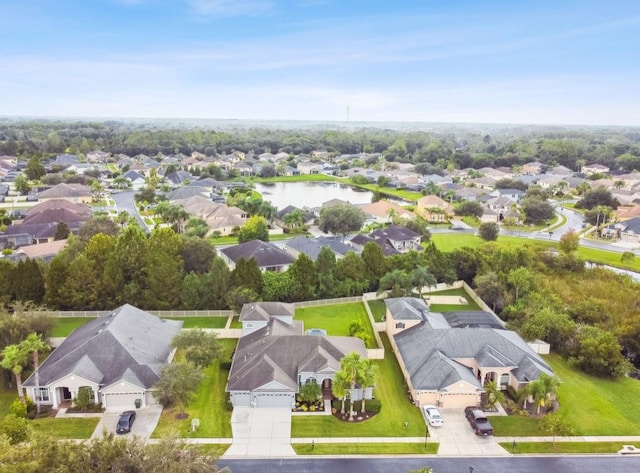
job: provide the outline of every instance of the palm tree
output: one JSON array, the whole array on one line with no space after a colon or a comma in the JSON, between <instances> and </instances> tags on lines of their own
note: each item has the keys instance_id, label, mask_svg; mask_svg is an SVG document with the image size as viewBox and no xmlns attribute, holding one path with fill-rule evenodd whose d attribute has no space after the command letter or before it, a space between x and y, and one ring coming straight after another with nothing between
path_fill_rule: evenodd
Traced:
<instances>
[{"instance_id":1,"label":"palm tree","mask_svg":"<svg viewBox=\"0 0 640 473\"><path fill-rule=\"evenodd\" d=\"M540 414L540 408L545 405L545 401L550 395L555 393L559 384L558 379L543 372L538 379L528 385L527 392L532 396L537 407L537 414Z\"/></svg>"},{"instance_id":2,"label":"palm tree","mask_svg":"<svg viewBox=\"0 0 640 473\"><path fill-rule=\"evenodd\" d=\"M397 269L387 273L380 279L378 293L381 293L387 290L390 290L390 297L398 297L405 296L411 289L411 280L409 276L404 270Z\"/></svg>"},{"instance_id":3,"label":"palm tree","mask_svg":"<svg viewBox=\"0 0 640 473\"><path fill-rule=\"evenodd\" d=\"M369 359L361 359L361 369L359 383L361 387L362 393L361 399L362 401L361 412L364 413L365 411L365 392L366 388L373 386L376 382L377 374L371 360Z\"/></svg>"},{"instance_id":4,"label":"palm tree","mask_svg":"<svg viewBox=\"0 0 640 473\"><path fill-rule=\"evenodd\" d=\"M130 217L128 212L123 210L119 212L116 218L117 223L119 223L124 229L124 227L127 223L129 221L129 217Z\"/></svg>"},{"instance_id":5,"label":"palm tree","mask_svg":"<svg viewBox=\"0 0 640 473\"><path fill-rule=\"evenodd\" d=\"M283 220L286 225L290 228L302 226L304 223L304 213L299 209L295 209L284 216Z\"/></svg>"},{"instance_id":6,"label":"palm tree","mask_svg":"<svg viewBox=\"0 0 640 473\"><path fill-rule=\"evenodd\" d=\"M496 403L500 403L504 402L505 398L504 394L498 387L497 383L494 381L489 381L484 384L484 389L487 396L486 406L490 409L494 408Z\"/></svg>"},{"instance_id":7,"label":"palm tree","mask_svg":"<svg viewBox=\"0 0 640 473\"><path fill-rule=\"evenodd\" d=\"M340 362L342 370L344 371L349 382L351 395L350 402L350 410L349 415L350 419L353 418L354 413L353 406L353 395L357 382L361 378L362 368L362 357L356 352L351 352L342 358Z\"/></svg>"},{"instance_id":8,"label":"palm tree","mask_svg":"<svg viewBox=\"0 0 640 473\"><path fill-rule=\"evenodd\" d=\"M409 276L414 287L418 287L419 297L422 298L422 289L426 286L429 288L433 286L437 285L437 280L429 270L425 266L421 266L416 268L411 272Z\"/></svg>"},{"instance_id":9,"label":"palm tree","mask_svg":"<svg viewBox=\"0 0 640 473\"><path fill-rule=\"evenodd\" d=\"M50 348L48 344L42 340L41 335L34 332L27 336L27 339L20 343L20 344L27 352L31 354L34 366L35 387L36 393L35 400L37 413L40 414L40 398L39 359L39 352L48 351Z\"/></svg>"},{"instance_id":10,"label":"palm tree","mask_svg":"<svg viewBox=\"0 0 640 473\"><path fill-rule=\"evenodd\" d=\"M332 382L332 395L341 400L341 414L344 415L345 411L345 405L346 397L349 392L349 388L350 384L345 372L341 370L341 371L336 372L335 376Z\"/></svg>"},{"instance_id":11,"label":"palm tree","mask_svg":"<svg viewBox=\"0 0 640 473\"><path fill-rule=\"evenodd\" d=\"M16 383L19 397L22 404L25 405L25 399L22 387L22 380L21 375L24 367L27 363L28 359L28 351L22 346L18 344L8 345L2 350L2 359L0 362L0 366L11 371L14 375L16 379Z\"/></svg>"}]
</instances>

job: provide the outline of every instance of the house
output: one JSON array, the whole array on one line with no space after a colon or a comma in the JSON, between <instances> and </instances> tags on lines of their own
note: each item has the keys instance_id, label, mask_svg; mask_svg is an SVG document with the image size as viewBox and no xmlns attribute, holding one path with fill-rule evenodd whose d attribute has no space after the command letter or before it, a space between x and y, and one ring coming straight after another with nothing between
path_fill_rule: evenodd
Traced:
<instances>
[{"instance_id":1,"label":"house","mask_svg":"<svg viewBox=\"0 0 640 473\"><path fill-rule=\"evenodd\" d=\"M184 171L179 170L164 176L165 180L173 187L177 187L181 185L187 181L193 180L193 176L190 172Z\"/></svg>"},{"instance_id":2,"label":"house","mask_svg":"<svg viewBox=\"0 0 640 473\"><path fill-rule=\"evenodd\" d=\"M41 202L57 199L62 199L77 203L82 203L86 204L91 203L93 199L91 190L88 186L80 184L72 184L60 183L47 190L43 191L38 194L38 197Z\"/></svg>"},{"instance_id":3,"label":"house","mask_svg":"<svg viewBox=\"0 0 640 473\"><path fill-rule=\"evenodd\" d=\"M83 222L90 219L92 215L92 209L88 205L79 203L74 203L64 199L52 199L34 206L28 209L22 224L31 224L54 223L64 222L68 224L79 222Z\"/></svg>"},{"instance_id":4,"label":"house","mask_svg":"<svg viewBox=\"0 0 640 473\"><path fill-rule=\"evenodd\" d=\"M249 260L254 259L261 271L285 272L294 261L294 258L288 253L272 244L264 242L260 240L253 240L241 244L224 248L220 250L220 255L231 270L235 269L236 264L242 259Z\"/></svg>"},{"instance_id":5,"label":"house","mask_svg":"<svg viewBox=\"0 0 640 473\"><path fill-rule=\"evenodd\" d=\"M367 243L373 243L379 246L385 256L389 256L408 252L412 250L418 251L422 251L421 240L421 236L417 233L405 227L398 225L391 225L383 229L376 230L368 235L359 234L350 239L349 243L357 252L361 252Z\"/></svg>"},{"instance_id":6,"label":"house","mask_svg":"<svg viewBox=\"0 0 640 473\"><path fill-rule=\"evenodd\" d=\"M545 166L541 163L536 161L534 162L525 163L522 167L522 171L524 174L533 175L537 175L542 174L545 168Z\"/></svg>"},{"instance_id":7,"label":"house","mask_svg":"<svg viewBox=\"0 0 640 473\"><path fill-rule=\"evenodd\" d=\"M335 255L337 260L343 258L349 251L353 251L353 248L346 244L340 239L336 237L322 236L315 238L310 238L303 236L299 236L292 239L287 240L283 249L296 258L301 254L308 255L315 263L319 254L323 247L328 247Z\"/></svg>"},{"instance_id":8,"label":"house","mask_svg":"<svg viewBox=\"0 0 640 473\"><path fill-rule=\"evenodd\" d=\"M419 298L386 298L386 322L387 332L414 402L419 405L432 404L447 408L459 408L478 404L486 382L493 381L503 390L508 386L519 389L536 380L543 373L552 376L554 371L517 333L505 329L501 321L492 313L481 311L465 311L440 314L429 311L428 305Z\"/></svg>"},{"instance_id":9,"label":"house","mask_svg":"<svg viewBox=\"0 0 640 473\"><path fill-rule=\"evenodd\" d=\"M497 189L490 193L489 192L489 196L496 197L503 197L509 199L513 203L519 203L525 197L526 193L518 189Z\"/></svg>"},{"instance_id":10,"label":"house","mask_svg":"<svg viewBox=\"0 0 640 473\"><path fill-rule=\"evenodd\" d=\"M172 204L182 206L185 211L194 216L201 219L206 222L209 228L209 235L217 232L221 235L228 235L233 232L234 228L242 226L248 219L247 213L241 209L228 206L222 203L214 202L209 198L199 195L194 195L185 199L170 200ZM189 193L192 191L184 191Z\"/></svg>"},{"instance_id":11,"label":"house","mask_svg":"<svg viewBox=\"0 0 640 473\"><path fill-rule=\"evenodd\" d=\"M570 176L574 173L573 172L572 170L562 165L559 165L547 170L546 174L556 176L565 177Z\"/></svg>"},{"instance_id":12,"label":"house","mask_svg":"<svg viewBox=\"0 0 640 473\"><path fill-rule=\"evenodd\" d=\"M611 238L617 238L624 241L640 243L640 217L635 217L628 220L611 224L603 228L602 232L604 236Z\"/></svg>"},{"instance_id":13,"label":"house","mask_svg":"<svg viewBox=\"0 0 640 473\"><path fill-rule=\"evenodd\" d=\"M242 337L267 326L272 317L287 323L290 325L293 324L293 317L295 313L295 304L277 302L251 302L243 305L239 318L242 323Z\"/></svg>"},{"instance_id":14,"label":"house","mask_svg":"<svg viewBox=\"0 0 640 473\"><path fill-rule=\"evenodd\" d=\"M580 172L588 176L595 174L605 174L609 173L610 169L609 167L597 163L595 164L583 165Z\"/></svg>"},{"instance_id":15,"label":"house","mask_svg":"<svg viewBox=\"0 0 640 473\"><path fill-rule=\"evenodd\" d=\"M44 261L44 263L48 263L61 251L65 248L68 240L64 239L38 244L21 246L12 256L14 260L27 259Z\"/></svg>"},{"instance_id":16,"label":"house","mask_svg":"<svg viewBox=\"0 0 640 473\"><path fill-rule=\"evenodd\" d=\"M382 200L372 203L363 205L360 207L367 219L380 223L390 223L394 216L406 220L411 220L415 218L415 214L398 205L388 201Z\"/></svg>"},{"instance_id":17,"label":"house","mask_svg":"<svg viewBox=\"0 0 640 473\"><path fill-rule=\"evenodd\" d=\"M321 173L323 168L322 164L314 163L310 161L301 161L297 163L297 168L300 174L304 175L317 174Z\"/></svg>"},{"instance_id":18,"label":"house","mask_svg":"<svg viewBox=\"0 0 640 473\"><path fill-rule=\"evenodd\" d=\"M107 409L121 409L134 408L137 399L142 407L157 403L152 395L152 387L158 381L161 369L170 363L175 351L170 347L171 339L180 332L183 321L163 320L128 304L89 322L72 332L52 354L41 364L39 372L39 389L35 384L35 375L30 376L23 384L31 398L55 408L76 398L80 387L88 387L92 394L92 400Z\"/></svg>"},{"instance_id":19,"label":"house","mask_svg":"<svg viewBox=\"0 0 640 473\"><path fill-rule=\"evenodd\" d=\"M418 199L415 213L427 221L432 223L439 222L446 222L455 215L455 212L453 206L436 195L428 195Z\"/></svg>"},{"instance_id":20,"label":"house","mask_svg":"<svg viewBox=\"0 0 640 473\"><path fill-rule=\"evenodd\" d=\"M55 159L49 163L47 167L50 169L55 169L62 170L66 169L72 165L79 164L80 162L77 156L69 154L61 154L57 155Z\"/></svg>"},{"instance_id":21,"label":"house","mask_svg":"<svg viewBox=\"0 0 640 473\"><path fill-rule=\"evenodd\" d=\"M131 182L131 187L136 191L141 189L145 186L146 182L145 177L137 172L132 170L129 170L122 175L122 178L127 179Z\"/></svg>"},{"instance_id":22,"label":"house","mask_svg":"<svg viewBox=\"0 0 640 473\"><path fill-rule=\"evenodd\" d=\"M277 315L270 318L267 325L240 338L233 358L226 389L229 393L231 402L234 407L282 407L291 408L295 406L296 396L302 385L312 383L321 385L323 391L331 398L331 384L336 372L340 370L340 359L352 352L358 353L363 359L367 357L365 345L361 339L354 337L343 337L314 334L305 335L301 323L283 321ZM364 393L365 399L371 399L371 388L365 390L357 389L350 392L351 399L359 401Z\"/></svg>"}]
</instances>

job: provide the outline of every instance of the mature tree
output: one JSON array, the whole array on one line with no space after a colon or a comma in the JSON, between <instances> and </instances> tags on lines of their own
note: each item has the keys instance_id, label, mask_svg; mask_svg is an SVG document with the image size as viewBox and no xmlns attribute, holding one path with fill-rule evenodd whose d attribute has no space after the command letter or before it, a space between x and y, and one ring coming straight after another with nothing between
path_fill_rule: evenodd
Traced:
<instances>
[{"instance_id":1,"label":"mature tree","mask_svg":"<svg viewBox=\"0 0 640 473\"><path fill-rule=\"evenodd\" d=\"M556 378L545 373L541 373L538 379L530 383L527 387L527 393L533 398L537 413L539 416L541 407L544 407L547 400L556 393L559 382Z\"/></svg>"},{"instance_id":2,"label":"mature tree","mask_svg":"<svg viewBox=\"0 0 640 473\"><path fill-rule=\"evenodd\" d=\"M305 219L305 215L303 211L299 209L295 209L283 216L283 221L288 228L291 229L297 227L303 227Z\"/></svg>"},{"instance_id":3,"label":"mature tree","mask_svg":"<svg viewBox=\"0 0 640 473\"><path fill-rule=\"evenodd\" d=\"M20 174L15 178L14 183L14 185L16 189L20 194L20 195L24 195L28 194L31 188L31 186L27 177L21 174Z\"/></svg>"},{"instance_id":4,"label":"mature tree","mask_svg":"<svg viewBox=\"0 0 640 473\"><path fill-rule=\"evenodd\" d=\"M370 289L376 289L378 280L387 272L387 262L380 246L372 242L365 243L361 256L364 263L366 272L366 277L370 283Z\"/></svg>"},{"instance_id":5,"label":"mature tree","mask_svg":"<svg viewBox=\"0 0 640 473\"><path fill-rule=\"evenodd\" d=\"M59 222L56 228L56 231L54 237L54 241L57 241L67 239L70 233L70 230L68 225L64 222Z\"/></svg>"},{"instance_id":6,"label":"mature tree","mask_svg":"<svg viewBox=\"0 0 640 473\"><path fill-rule=\"evenodd\" d=\"M254 258L248 260L241 258L237 263L231 274L233 287L244 287L252 289L258 294L260 294L262 289L262 274Z\"/></svg>"},{"instance_id":7,"label":"mature tree","mask_svg":"<svg viewBox=\"0 0 640 473\"><path fill-rule=\"evenodd\" d=\"M300 389L300 399L305 402L309 402L309 403L317 401L321 394L321 387L316 383L305 383Z\"/></svg>"},{"instance_id":8,"label":"mature tree","mask_svg":"<svg viewBox=\"0 0 640 473\"><path fill-rule=\"evenodd\" d=\"M185 309L196 310L202 310L209 309L208 286L210 275L206 274L203 275L192 272L186 274L182 281L180 296L181 307Z\"/></svg>"},{"instance_id":9,"label":"mature tree","mask_svg":"<svg viewBox=\"0 0 640 473\"><path fill-rule=\"evenodd\" d=\"M115 264L113 270L119 272L116 277L124 282L120 292L119 297L119 303L129 303L138 306L143 298L142 292L144 287L144 281L145 265L141 263L146 256L148 243L145 235L139 227L135 225L129 225L120 232L117 239L114 255L114 260Z\"/></svg>"},{"instance_id":10,"label":"mature tree","mask_svg":"<svg viewBox=\"0 0 640 473\"><path fill-rule=\"evenodd\" d=\"M530 269L521 266L510 271L507 275L507 282L511 288L512 287L515 292L514 297L516 303L518 301L519 297L524 296L530 292L534 288L535 282L535 273Z\"/></svg>"},{"instance_id":11,"label":"mature tree","mask_svg":"<svg viewBox=\"0 0 640 473\"><path fill-rule=\"evenodd\" d=\"M622 168L627 172L640 171L640 156L633 155L629 153L624 153L616 158L616 164Z\"/></svg>"},{"instance_id":12,"label":"mature tree","mask_svg":"<svg viewBox=\"0 0 640 473\"><path fill-rule=\"evenodd\" d=\"M199 238L186 236L182 238L182 245L181 256L183 260L185 273L194 272L198 274L204 274L210 271L213 260L216 255L215 248L210 241Z\"/></svg>"},{"instance_id":13,"label":"mature tree","mask_svg":"<svg viewBox=\"0 0 640 473\"><path fill-rule=\"evenodd\" d=\"M323 246L320 251L315 264L317 276L317 286L316 293L317 297L322 298L330 297L335 294L335 289L336 283L335 276L336 260L335 253L327 246Z\"/></svg>"},{"instance_id":14,"label":"mature tree","mask_svg":"<svg viewBox=\"0 0 640 473\"><path fill-rule=\"evenodd\" d=\"M345 413L345 403L351 384L347 374L344 370L340 370L335 373L334 379L332 381L332 395L341 400L341 414L344 415Z\"/></svg>"},{"instance_id":15,"label":"mature tree","mask_svg":"<svg viewBox=\"0 0 640 473\"><path fill-rule=\"evenodd\" d=\"M203 220L196 217L191 217L186 223L184 231L185 235L192 237L204 238L209 230L207 223Z\"/></svg>"},{"instance_id":16,"label":"mature tree","mask_svg":"<svg viewBox=\"0 0 640 473\"><path fill-rule=\"evenodd\" d=\"M603 186L586 191L583 195L581 200L576 203L576 207L589 210L598 206L604 206L609 207L615 210L618 206L618 202L612 195L610 190Z\"/></svg>"},{"instance_id":17,"label":"mature tree","mask_svg":"<svg viewBox=\"0 0 640 473\"><path fill-rule=\"evenodd\" d=\"M597 206L593 208L585 211L584 214L585 221L591 225L598 227L601 225L605 225L610 222L614 215L612 208L607 206Z\"/></svg>"},{"instance_id":18,"label":"mature tree","mask_svg":"<svg viewBox=\"0 0 640 473\"><path fill-rule=\"evenodd\" d=\"M476 292L484 301L492 307L493 311L501 310L504 302L504 290L499 277L495 272L489 272L485 274L477 276L474 281L476 286Z\"/></svg>"},{"instance_id":19,"label":"mature tree","mask_svg":"<svg viewBox=\"0 0 640 473\"><path fill-rule=\"evenodd\" d=\"M570 229L561 236L559 244L559 248L566 254L574 253L579 248L580 236L572 229Z\"/></svg>"},{"instance_id":20,"label":"mature tree","mask_svg":"<svg viewBox=\"0 0 640 473\"><path fill-rule=\"evenodd\" d=\"M356 385L362 376L362 357L356 352L351 352L340 359L341 370L345 373L350 385L350 390L353 394L356 388ZM350 410L349 417L353 419L354 413L354 404L353 399L350 399Z\"/></svg>"},{"instance_id":21,"label":"mature tree","mask_svg":"<svg viewBox=\"0 0 640 473\"><path fill-rule=\"evenodd\" d=\"M25 302L30 301L38 304L43 300L45 291L44 282L44 278L39 263L35 260L28 259L18 263L14 272L15 278L13 282L13 291L17 300Z\"/></svg>"},{"instance_id":22,"label":"mature tree","mask_svg":"<svg viewBox=\"0 0 640 473\"><path fill-rule=\"evenodd\" d=\"M546 340L550 345L552 350L566 353L568 342L573 339L576 329L575 323L571 320L567 314L561 312L557 312L547 306L538 311L521 326L520 335L527 340Z\"/></svg>"},{"instance_id":23,"label":"mature tree","mask_svg":"<svg viewBox=\"0 0 640 473\"><path fill-rule=\"evenodd\" d=\"M417 217L402 223L405 227L421 235L421 242L429 242L431 238L431 233L429 229L426 221L420 217Z\"/></svg>"},{"instance_id":24,"label":"mature tree","mask_svg":"<svg viewBox=\"0 0 640 473\"><path fill-rule=\"evenodd\" d=\"M103 295L100 283L100 276L97 271L95 262L86 256L81 254L70 263L67 269L67 275L64 284L60 289L60 295L64 301L64 306L72 310L97 310L103 308L101 296Z\"/></svg>"},{"instance_id":25,"label":"mature tree","mask_svg":"<svg viewBox=\"0 0 640 473\"><path fill-rule=\"evenodd\" d=\"M345 257L337 261L334 275L337 281L337 291L340 295L351 296L362 293L368 285L366 277L366 270L361 257L350 250Z\"/></svg>"},{"instance_id":26,"label":"mature tree","mask_svg":"<svg viewBox=\"0 0 640 473\"><path fill-rule=\"evenodd\" d=\"M24 172L30 180L38 180L46 174L45 168L42 164L39 157L33 155L29 160L26 168Z\"/></svg>"},{"instance_id":27,"label":"mature tree","mask_svg":"<svg viewBox=\"0 0 640 473\"><path fill-rule=\"evenodd\" d=\"M455 214L461 216L471 216L479 218L483 215L484 211L481 203L476 201L463 201L455 210Z\"/></svg>"},{"instance_id":28,"label":"mature tree","mask_svg":"<svg viewBox=\"0 0 640 473\"><path fill-rule=\"evenodd\" d=\"M456 248L451 252L450 259L456 273L458 280L463 280L469 284L471 284L476 276L478 274L483 263L483 259L481 253L474 249L467 247L460 248Z\"/></svg>"},{"instance_id":29,"label":"mature tree","mask_svg":"<svg viewBox=\"0 0 640 473\"><path fill-rule=\"evenodd\" d=\"M97 234L101 233L106 235L117 236L120 228L113 220L106 216L94 216L83 224L78 233L79 238L83 241L87 241Z\"/></svg>"},{"instance_id":30,"label":"mature tree","mask_svg":"<svg viewBox=\"0 0 640 473\"><path fill-rule=\"evenodd\" d=\"M364 214L360 209L350 204L337 204L328 206L321 208L319 220L319 227L321 231L345 236L348 233L357 231L361 229L364 222Z\"/></svg>"},{"instance_id":31,"label":"mature tree","mask_svg":"<svg viewBox=\"0 0 640 473\"><path fill-rule=\"evenodd\" d=\"M22 372L28 361L29 352L24 345L18 344L5 346L1 353L2 358L0 361L0 366L12 372L16 381L16 386L20 400L23 405L25 404L25 399L22 384Z\"/></svg>"},{"instance_id":32,"label":"mature tree","mask_svg":"<svg viewBox=\"0 0 640 473\"><path fill-rule=\"evenodd\" d=\"M239 314L241 311L243 305L247 303L254 302L259 300L259 295L254 289L247 287L235 287L228 291L225 297L226 302L230 309Z\"/></svg>"},{"instance_id":33,"label":"mature tree","mask_svg":"<svg viewBox=\"0 0 640 473\"><path fill-rule=\"evenodd\" d=\"M616 378L624 376L630 371L631 367L629 362L622 354L621 347L613 334L600 328L592 326L581 326L578 331L577 336L577 342L578 346L572 354L571 359L578 366L587 373L597 376L608 378Z\"/></svg>"},{"instance_id":34,"label":"mature tree","mask_svg":"<svg viewBox=\"0 0 640 473\"><path fill-rule=\"evenodd\" d=\"M437 281L434 275L430 272L428 268L424 266L419 266L409 273L409 277L411 281L412 286L418 289L419 296L421 299L424 287L430 288L437 285Z\"/></svg>"},{"instance_id":35,"label":"mature tree","mask_svg":"<svg viewBox=\"0 0 640 473\"><path fill-rule=\"evenodd\" d=\"M296 300L307 300L315 298L315 291L317 283L317 278L315 265L312 259L304 253L300 253L296 259L287 271L295 285L296 291L297 289Z\"/></svg>"},{"instance_id":36,"label":"mature tree","mask_svg":"<svg viewBox=\"0 0 640 473\"><path fill-rule=\"evenodd\" d=\"M188 330L183 330L174 337L171 342L171 346L182 350L186 360L192 363L199 368L205 368L211 364L214 360L220 357L221 352L221 348L216 334L197 329L190 329Z\"/></svg>"},{"instance_id":37,"label":"mature tree","mask_svg":"<svg viewBox=\"0 0 640 473\"><path fill-rule=\"evenodd\" d=\"M267 271L262 274L262 299L268 301L293 302L299 300L299 296L302 292L298 281L294 280L290 272L277 272Z\"/></svg>"},{"instance_id":38,"label":"mature tree","mask_svg":"<svg viewBox=\"0 0 640 473\"><path fill-rule=\"evenodd\" d=\"M553 218L554 214L553 206L541 197L532 196L524 198L521 204L525 217L525 222L527 223L538 224L549 220Z\"/></svg>"},{"instance_id":39,"label":"mature tree","mask_svg":"<svg viewBox=\"0 0 640 473\"><path fill-rule=\"evenodd\" d=\"M238 233L238 242L242 243L255 240L269 241L269 236L267 224L265 219L266 218L254 215L241 227Z\"/></svg>"},{"instance_id":40,"label":"mature tree","mask_svg":"<svg viewBox=\"0 0 640 473\"><path fill-rule=\"evenodd\" d=\"M174 405L180 409L181 416L185 416L185 406L192 398L197 390L199 384L204 377L201 370L190 362L180 362L163 367L160 373L160 378L154 385L153 395L156 400L165 407Z\"/></svg>"},{"instance_id":41,"label":"mature tree","mask_svg":"<svg viewBox=\"0 0 640 473\"><path fill-rule=\"evenodd\" d=\"M155 229L148 240L144 263L144 285L142 290L144 307L160 310L167 310L179 306L181 283L183 278L182 241L179 235L169 228Z\"/></svg>"},{"instance_id":42,"label":"mature tree","mask_svg":"<svg viewBox=\"0 0 640 473\"><path fill-rule=\"evenodd\" d=\"M228 307L226 296L232 286L232 273L222 258L215 256L211 265L211 269L209 273L208 292L210 299L210 309L223 309Z\"/></svg>"},{"instance_id":43,"label":"mature tree","mask_svg":"<svg viewBox=\"0 0 640 473\"><path fill-rule=\"evenodd\" d=\"M479 235L483 240L488 241L493 241L497 240L500 229L498 224L494 222L484 222L480 224L478 231Z\"/></svg>"},{"instance_id":44,"label":"mature tree","mask_svg":"<svg viewBox=\"0 0 640 473\"><path fill-rule=\"evenodd\" d=\"M268 178L275 177L277 174L276 168L271 164L270 163L266 163L262 165L259 175L264 178Z\"/></svg>"}]
</instances>

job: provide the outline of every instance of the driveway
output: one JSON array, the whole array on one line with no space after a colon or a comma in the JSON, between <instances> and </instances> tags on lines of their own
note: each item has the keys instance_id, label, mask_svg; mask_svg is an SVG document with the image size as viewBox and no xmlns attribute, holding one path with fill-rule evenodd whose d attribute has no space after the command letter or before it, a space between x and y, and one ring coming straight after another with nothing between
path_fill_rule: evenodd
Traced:
<instances>
[{"instance_id":1,"label":"driveway","mask_svg":"<svg viewBox=\"0 0 640 473\"><path fill-rule=\"evenodd\" d=\"M498 444L493 437L479 437L474 434L464 414L463 409L440 409L445 423L440 427L429 427L430 435L439 442L438 456L479 456L483 455L490 456L504 456L510 454Z\"/></svg>"},{"instance_id":2,"label":"driveway","mask_svg":"<svg viewBox=\"0 0 640 473\"><path fill-rule=\"evenodd\" d=\"M136 419L133 424L131 433L123 436L136 436L145 439L150 438L158 423L162 411L162 407L158 405L146 407L145 408L135 409L136 413ZM102 436L104 431L115 433L116 426L121 412L127 409L120 410L109 410L105 411L94 432L91 438L98 438Z\"/></svg>"},{"instance_id":3,"label":"driveway","mask_svg":"<svg viewBox=\"0 0 640 473\"><path fill-rule=\"evenodd\" d=\"M233 437L232 444L223 456L224 458L241 457L291 457L296 455L291 445L291 408L263 408L237 407L233 410L231 422Z\"/></svg>"}]
</instances>

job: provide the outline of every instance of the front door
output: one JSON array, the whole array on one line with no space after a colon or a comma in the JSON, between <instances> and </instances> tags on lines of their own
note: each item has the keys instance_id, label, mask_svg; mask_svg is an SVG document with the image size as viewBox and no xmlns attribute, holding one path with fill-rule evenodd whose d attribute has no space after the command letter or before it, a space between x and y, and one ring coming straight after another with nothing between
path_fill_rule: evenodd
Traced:
<instances>
[{"instance_id":1,"label":"front door","mask_svg":"<svg viewBox=\"0 0 640 473\"><path fill-rule=\"evenodd\" d=\"M70 401L72 400L72 396L70 391L67 387L63 387L61 388L62 394L62 400L65 401Z\"/></svg>"}]
</instances>

